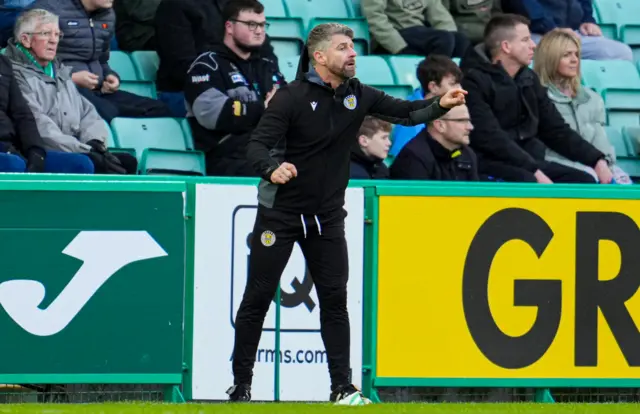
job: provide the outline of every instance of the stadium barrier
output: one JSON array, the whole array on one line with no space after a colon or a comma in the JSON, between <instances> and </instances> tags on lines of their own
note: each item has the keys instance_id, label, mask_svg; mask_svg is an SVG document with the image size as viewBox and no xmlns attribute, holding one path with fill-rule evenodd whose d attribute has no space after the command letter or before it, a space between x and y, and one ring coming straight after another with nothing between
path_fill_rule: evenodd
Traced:
<instances>
[{"instance_id":1,"label":"stadium barrier","mask_svg":"<svg viewBox=\"0 0 640 414\"><path fill-rule=\"evenodd\" d=\"M637 248L640 244L640 191L636 187L355 181L348 188L346 234L349 247L349 308L351 316L353 381L376 401L382 387L535 387L537 401L553 401L549 387L639 388L640 335L635 322L640 313ZM0 322L5 341L0 342L0 384L105 383L166 384L166 401L225 399L224 391L230 384L234 318L246 282L249 245L256 208L256 180L227 178L137 177L3 175L0 179L0 219L2 236L3 271L0 275ZM253 390L257 400L326 401L329 382L320 332L317 297L300 251L296 247L283 276L281 288L267 317L257 356Z\"/></svg>"}]
</instances>

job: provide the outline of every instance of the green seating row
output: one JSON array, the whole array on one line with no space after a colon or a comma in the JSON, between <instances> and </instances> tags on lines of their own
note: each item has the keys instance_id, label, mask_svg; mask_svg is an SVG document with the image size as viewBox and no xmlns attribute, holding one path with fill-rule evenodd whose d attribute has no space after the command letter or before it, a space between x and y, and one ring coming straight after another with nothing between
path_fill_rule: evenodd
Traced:
<instances>
[{"instance_id":1,"label":"green seating row","mask_svg":"<svg viewBox=\"0 0 640 414\"><path fill-rule=\"evenodd\" d=\"M110 134L107 145L113 152L125 152L135 156L139 160L139 174L205 175L205 161L203 152L195 151L190 128L186 119L168 118L114 118L108 128Z\"/></svg>"}]
</instances>

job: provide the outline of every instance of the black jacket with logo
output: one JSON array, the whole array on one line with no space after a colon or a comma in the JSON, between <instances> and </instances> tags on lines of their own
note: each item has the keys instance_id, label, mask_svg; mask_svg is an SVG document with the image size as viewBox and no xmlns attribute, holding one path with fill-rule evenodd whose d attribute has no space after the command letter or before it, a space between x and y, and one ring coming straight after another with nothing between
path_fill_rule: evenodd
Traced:
<instances>
[{"instance_id":1,"label":"black jacket with logo","mask_svg":"<svg viewBox=\"0 0 640 414\"><path fill-rule=\"evenodd\" d=\"M26 156L32 147L42 147L42 141L32 112L18 85L17 81L14 75L12 64L6 56L0 54L0 152L6 152L6 147L9 143Z\"/></svg>"},{"instance_id":2,"label":"black jacket with logo","mask_svg":"<svg viewBox=\"0 0 640 414\"><path fill-rule=\"evenodd\" d=\"M162 0L156 12L155 19L156 44L160 62L157 78L157 87L159 91L168 92L182 92L184 87L184 75L192 63L200 54L210 51L215 46L223 43L224 23L222 19L222 11L228 0ZM277 58L267 36L261 52L262 56L267 57L277 62Z\"/></svg>"},{"instance_id":3,"label":"black jacket with logo","mask_svg":"<svg viewBox=\"0 0 640 414\"><path fill-rule=\"evenodd\" d=\"M571 160L593 167L604 155L570 128L547 95L546 91L534 71L525 66L512 78L500 64L491 63L482 45L469 49L460 64L464 74L462 87L468 91L467 103L474 127L471 136L471 145L481 162L485 158L534 172L539 168L538 163L543 161L547 147Z\"/></svg>"},{"instance_id":4,"label":"black jacket with logo","mask_svg":"<svg viewBox=\"0 0 640 414\"><path fill-rule=\"evenodd\" d=\"M356 78L349 79L335 90L323 82L315 71L309 68L309 59L306 46L299 64L296 80L280 89L273 98L250 139L247 155L249 160L263 179L259 187L259 202L266 207L301 214L322 214L343 207L345 191L349 180L351 150L356 143L358 131L366 115L372 115L390 122L411 125L427 122L443 115L448 111L440 106L438 98L410 102L393 98L378 90L363 84ZM271 184L270 175L284 161L294 164L299 174L285 185Z\"/></svg>"},{"instance_id":5,"label":"black jacket with logo","mask_svg":"<svg viewBox=\"0 0 640 414\"><path fill-rule=\"evenodd\" d=\"M258 54L254 54L247 60L242 59L224 45L220 45L201 55L194 61L187 73L185 85L185 97L187 105L187 117L191 127L197 149L207 152L207 175L216 175L256 176L255 170L248 163L246 157L246 147L250 133L256 126L265 109L264 101L268 92L284 83L284 79L275 62Z\"/></svg>"},{"instance_id":6,"label":"black jacket with logo","mask_svg":"<svg viewBox=\"0 0 640 414\"><path fill-rule=\"evenodd\" d=\"M476 155L469 147L465 146L452 151L444 147L430 135L427 129L423 129L419 134L405 145L394 161L390 169L391 178L395 179L410 180L470 181L479 181Z\"/></svg>"}]
</instances>

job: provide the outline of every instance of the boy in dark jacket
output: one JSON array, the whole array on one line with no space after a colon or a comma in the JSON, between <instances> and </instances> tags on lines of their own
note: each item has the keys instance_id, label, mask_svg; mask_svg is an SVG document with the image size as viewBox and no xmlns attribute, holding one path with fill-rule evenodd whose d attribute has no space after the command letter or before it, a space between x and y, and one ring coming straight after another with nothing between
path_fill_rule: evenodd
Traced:
<instances>
[{"instance_id":1,"label":"boy in dark jacket","mask_svg":"<svg viewBox=\"0 0 640 414\"><path fill-rule=\"evenodd\" d=\"M473 128L467 107L463 105L451 109L445 116L433 121L402 149L391 167L391 178L395 179L414 180L469 181L479 181L475 152L469 148L469 136Z\"/></svg>"},{"instance_id":2,"label":"boy in dark jacket","mask_svg":"<svg viewBox=\"0 0 640 414\"><path fill-rule=\"evenodd\" d=\"M594 183L593 177L585 172L543 160L547 146L565 157L594 168L601 183L611 183L612 175L604 155L569 127L548 97L536 74L528 66L532 60L535 45L531 38L526 17L506 14L494 16L486 27L484 44L471 48L461 62L464 75L462 85L469 93L467 102L474 127L471 137L471 145L479 159L479 173L508 181L550 183L554 182L575 183Z\"/></svg>"},{"instance_id":3,"label":"boy in dark jacket","mask_svg":"<svg viewBox=\"0 0 640 414\"><path fill-rule=\"evenodd\" d=\"M351 152L351 159L350 178L355 179L385 179L389 177L389 171L384 162L389 152L391 143L389 137L392 127L390 123L368 115L363 122L358 133L358 143Z\"/></svg>"},{"instance_id":4,"label":"boy in dark jacket","mask_svg":"<svg viewBox=\"0 0 640 414\"><path fill-rule=\"evenodd\" d=\"M321 312L321 335L325 344L332 386L330 400L342 404L361 404L367 401L350 382L350 330L347 303L348 257L345 236L345 192L349 181L350 153L364 118L369 114L396 123L414 124L428 122L445 114L451 108L465 102L465 91L453 89L440 98L410 102L393 98L376 89L362 84L355 76L355 56L352 30L340 23L320 24L310 31L306 47L301 57L296 80L277 91L251 137L246 154L262 178L258 192L258 208L251 246L248 283L235 321L235 344L233 354L234 385L227 391L232 401L250 401L252 373L263 322L295 243L300 244L317 291Z\"/></svg>"}]
</instances>

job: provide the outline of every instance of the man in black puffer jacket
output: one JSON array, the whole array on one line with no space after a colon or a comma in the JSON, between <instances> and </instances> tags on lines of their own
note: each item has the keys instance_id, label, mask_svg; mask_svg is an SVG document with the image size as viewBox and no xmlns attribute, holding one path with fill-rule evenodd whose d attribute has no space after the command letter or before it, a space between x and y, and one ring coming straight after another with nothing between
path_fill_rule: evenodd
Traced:
<instances>
[{"instance_id":1,"label":"man in black puffer jacket","mask_svg":"<svg viewBox=\"0 0 640 414\"><path fill-rule=\"evenodd\" d=\"M109 65L110 43L115 31L115 14L112 8L114 0L37 0L30 9L43 9L59 16L61 30L64 36L60 41L58 49L58 58L66 65L72 67L73 73L72 78L80 91L96 108L101 116L108 122L117 117L168 117L172 115L164 103L119 90L120 84L120 77Z\"/></svg>"},{"instance_id":2,"label":"man in black puffer jacket","mask_svg":"<svg viewBox=\"0 0 640 414\"><path fill-rule=\"evenodd\" d=\"M544 155L547 147L572 160L594 168L601 183L611 183L612 175L603 154L569 127L548 97L537 76L528 66L531 62L535 45L531 39L527 18L506 14L494 16L485 29L484 43L468 50L461 63L464 76L461 86L468 91L468 105L474 127L470 139L471 146L478 156L480 174L508 181L550 183L595 183L593 177L582 171L544 160Z\"/></svg>"}]
</instances>

